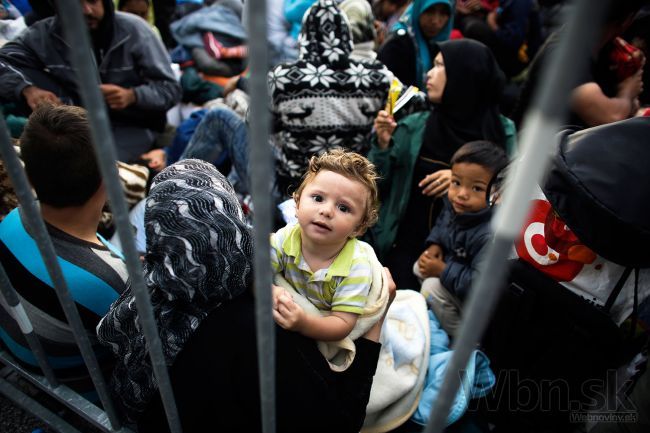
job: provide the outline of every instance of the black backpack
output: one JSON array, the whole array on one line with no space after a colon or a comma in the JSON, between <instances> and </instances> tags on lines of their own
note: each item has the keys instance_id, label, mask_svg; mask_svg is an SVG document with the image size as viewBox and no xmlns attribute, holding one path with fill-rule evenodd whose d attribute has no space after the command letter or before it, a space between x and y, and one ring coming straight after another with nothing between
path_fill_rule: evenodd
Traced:
<instances>
[{"instance_id":1,"label":"black backpack","mask_svg":"<svg viewBox=\"0 0 650 433\"><path fill-rule=\"evenodd\" d=\"M483 350L487 353L497 378L497 384L492 394L478 403L488 418L499 427L498 431L528 432L549 431L573 431L577 425L571 417L587 408L593 384L604 383L608 373L625 361L643 342L633 341L610 319L609 310L631 274L635 279L635 307L632 316L636 316L638 268L650 266L650 253L647 246L650 238L650 142L650 118L637 118L578 132L567 130L560 133L560 142L548 176L542 188L552 207L584 244L602 257L626 267L613 287L604 308L595 306L522 260L512 262L507 287L482 341Z\"/></svg>"}]
</instances>

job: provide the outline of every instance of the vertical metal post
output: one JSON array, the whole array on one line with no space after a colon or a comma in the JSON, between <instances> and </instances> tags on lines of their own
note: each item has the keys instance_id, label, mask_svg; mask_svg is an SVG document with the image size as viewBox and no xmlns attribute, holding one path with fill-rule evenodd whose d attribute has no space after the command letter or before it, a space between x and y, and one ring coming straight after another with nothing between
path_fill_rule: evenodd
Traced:
<instances>
[{"instance_id":1,"label":"vertical metal post","mask_svg":"<svg viewBox=\"0 0 650 433\"><path fill-rule=\"evenodd\" d=\"M480 339L501 294L508 268L507 257L529 211L532 195L536 186L542 181L556 141L555 137L568 111L568 97L575 86L580 73L586 69L590 54L599 36L598 30L609 1L579 0L571 16L560 44L547 64L539 82L544 87L535 89L534 104L526 115L523 132L521 157L512 173L508 175L503 201L498 209L493 222L495 239L488 247L477 278L472 287L457 340L438 398L433 406L429 421L424 433L442 432L445 426L448 413L460 385L459 371L465 370L471 353Z\"/></svg>"},{"instance_id":2,"label":"vertical metal post","mask_svg":"<svg viewBox=\"0 0 650 433\"><path fill-rule=\"evenodd\" d=\"M67 321L72 330L81 354L103 406L114 429L119 429L121 425L110 397L98 363L75 304L71 296L60 266L52 243L21 164L11 143L4 118L0 115L0 152L6 164L7 171L18 197L21 207L21 214L37 245L52 282L59 301L63 309Z\"/></svg>"},{"instance_id":3,"label":"vertical metal post","mask_svg":"<svg viewBox=\"0 0 650 433\"><path fill-rule=\"evenodd\" d=\"M65 11L59 15L63 25L65 39L70 48L70 57L72 65L76 70L82 100L88 112L92 135L100 169L106 188L120 239L138 310L141 325L148 346L154 374L156 378L169 425L172 433L178 433L182 431L171 385L154 317L149 294L144 281L140 262L128 217L128 212L122 187L118 179L115 148L103 97L100 92L98 79L99 74L93 61L87 26L83 18L79 0L57 0L58 10Z\"/></svg>"},{"instance_id":4,"label":"vertical metal post","mask_svg":"<svg viewBox=\"0 0 650 433\"><path fill-rule=\"evenodd\" d=\"M40 368L51 387L56 388L59 384L53 371L46 358L46 356L39 339L35 333L32 324L23 307L18 296L10 282L2 265L0 263L0 292L9 307L12 311L11 314L17 323L38 363Z\"/></svg>"},{"instance_id":5,"label":"vertical metal post","mask_svg":"<svg viewBox=\"0 0 650 433\"><path fill-rule=\"evenodd\" d=\"M251 97L249 118L250 132L250 165L255 168L251 172L252 195L254 206L254 242L255 248L254 267L258 361L263 433L275 433L275 327L271 311L271 278L269 234L271 230L272 210L270 190L272 175L272 158L268 140L270 120L268 98L267 72L268 68L268 52L266 12L266 0L250 0L246 2L247 9L247 31L249 38L250 93Z\"/></svg>"}]
</instances>

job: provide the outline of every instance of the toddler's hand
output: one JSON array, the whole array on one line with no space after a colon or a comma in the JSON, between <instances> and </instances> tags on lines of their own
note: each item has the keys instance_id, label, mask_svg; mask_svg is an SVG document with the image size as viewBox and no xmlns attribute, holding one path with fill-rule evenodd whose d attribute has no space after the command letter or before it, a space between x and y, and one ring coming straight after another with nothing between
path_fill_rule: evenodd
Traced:
<instances>
[{"instance_id":1,"label":"toddler's hand","mask_svg":"<svg viewBox=\"0 0 650 433\"><path fill-rule=\"evenodd\" d=\"M290 299L292 299L292 298L289 292L285 289L283 287L272 284L272 294L273 308L275 311L278 307L277 304L278 302L278 298L283 295Z\"/></svg>"},{"instance_id":2,"label":"toddler's hand","mask_svg":"<svg viewBox=\"0 0 650 433\"><path fill-rule=\"evenodd\" d=\"M285 329L299 332L304 321L305 313L303 309L297 304L293 300L285 290L285 294L281 294L277 297L273 311L273 315L274 319L278 325Z\"/></svg>"}]
</instances>

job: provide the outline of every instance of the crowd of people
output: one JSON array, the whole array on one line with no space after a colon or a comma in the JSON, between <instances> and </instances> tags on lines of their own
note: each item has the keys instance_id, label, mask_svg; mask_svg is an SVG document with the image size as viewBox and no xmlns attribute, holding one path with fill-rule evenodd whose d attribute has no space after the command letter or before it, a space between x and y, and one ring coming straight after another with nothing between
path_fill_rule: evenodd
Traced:
<instances>
[{"instance_id":1,"label":"crowd of people","mask_svg":"<svg viewBox=\"0 0 650 433\"><path fill-rule=\"evenodd\" d=\"M573 5L559 0L268 0L270 143L275 166L270 184L275 214L257 216L251 196L249 150L246 10L240 0L192 1L80 0L90 39L97 78L116 145L120 175L131 207L130 219L184 431L261 431L254 302L258 290L270 290L276 340L276 418L278 431L420 431L429 418L418 407L432 407L451 346L457 335L485 249L492 239L491 219L507 185L502 180L522 155L517 143L536 89L542 87L542 72L567 31L553 18ZM642 246L650 231L647 220L650 185L643 165L650 118L645 59L649 53L650 1L621 0L610 6L588 63L567 99L570 115L555 147L551 171L526 204L532 209L507 259L514 265L501 301L476 352L466 390L461 389L448 420L448 431L510 432L645 431L650 427L648 349L650 330L650 257ZM115 237L88 121L58 9L47 1L2 0L0 11L0 107L36 197L74 301L124 420L140 432L169 431L119 243ZM35 241L9 183L0 183L0 262L16 291L61 382L95 402L97 398ZM34 372L39 366L10 307L0 295L0 347ZM253 283L254 218L271 218L272 288ZM405 344L389 323L405 319L406 305L427 308L429 317ZM619 392L605 378L614 369L627 385L621 406L597 398ZM422 372L411 384L400 368L420 371L402 357L425 352ZM405 395L381 406L380 402L399 381ZM561 382L559 398L542 385ZM314 406L328 415L315 418ZM520 399L523 388L532 399Z\"/></svg>"}]
</instances>

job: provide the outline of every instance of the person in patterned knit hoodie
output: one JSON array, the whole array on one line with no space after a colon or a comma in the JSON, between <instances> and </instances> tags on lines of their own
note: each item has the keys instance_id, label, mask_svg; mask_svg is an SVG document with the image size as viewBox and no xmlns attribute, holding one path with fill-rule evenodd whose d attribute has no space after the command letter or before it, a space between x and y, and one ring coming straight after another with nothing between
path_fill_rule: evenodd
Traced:
<instances>
[{"instance_id":1,"label":"person in patterned knit hoodie","mask_svg":"<svg viewBox=\"0 0 650 433\"><path fill-rule=\"evenodd\" d=\"M294 62L278 64L268 75L274 120L272 139L276 161L276 179L279 192L286 198L299 183L302 175L306 170L311 156L322 153L334 147L341 147L364 155L370 147L368 138L376 114L385 104L392 75L383 64L375 60L351 60L350 55L354 48L347 20L333 0L318 0L305 16L299 40L299 58Z\"/></svg>"}]
</instances>

